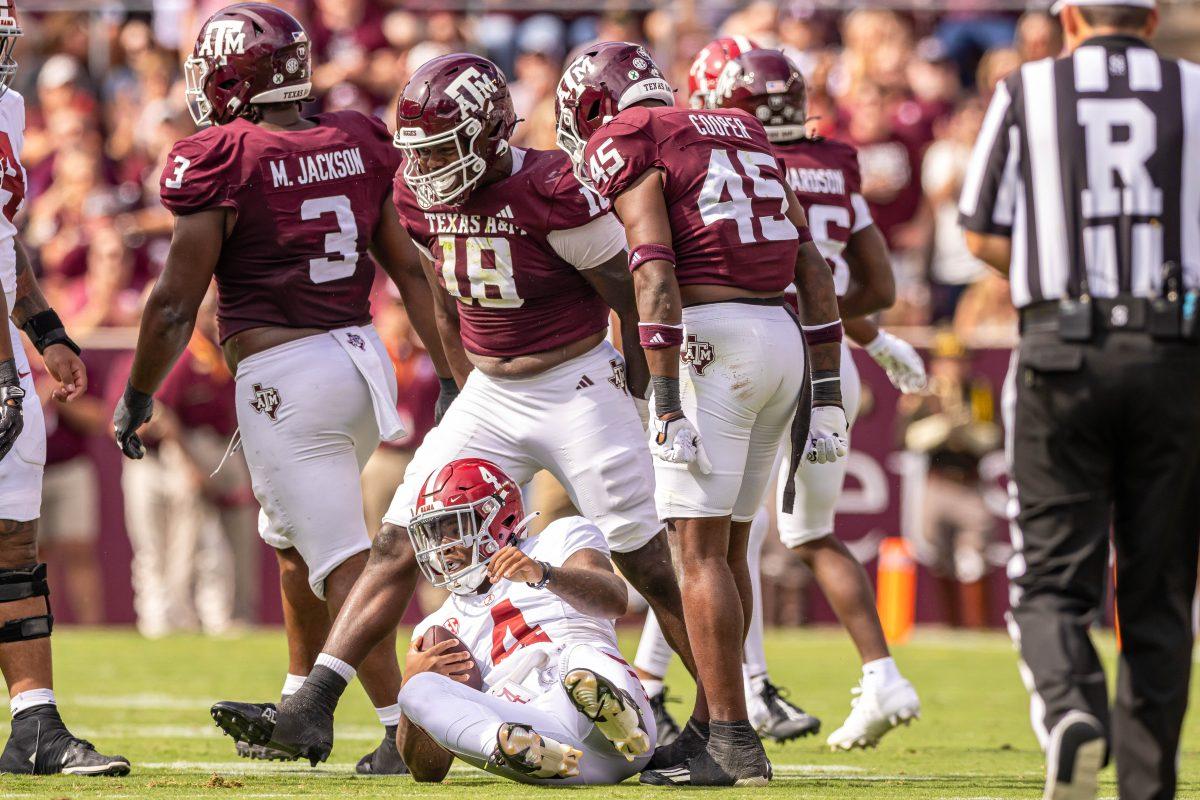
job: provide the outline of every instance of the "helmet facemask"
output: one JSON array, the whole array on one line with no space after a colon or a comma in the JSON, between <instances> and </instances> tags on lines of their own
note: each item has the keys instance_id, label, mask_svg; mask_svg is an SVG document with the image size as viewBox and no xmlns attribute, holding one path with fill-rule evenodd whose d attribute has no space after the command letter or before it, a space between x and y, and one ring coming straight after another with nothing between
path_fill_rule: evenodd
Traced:
<instances>
[{"instance_id":1,"label":"helmet facemask","mask_svg":"<svg viewBox=\"0 0 1200 800\"><path fill-rule=\"evenodd\" d=\"M427 136L420 127L401 127L395 133L393 143L404 155L403 178L414 193L421 208L426 209L436 205L460 205L466 201L472 188L482 179L488 168L489 159L479 152L484 125L480 119L470 116L453 129ZM448 154L452 157L444 165L429 171L422 169L422 159L435 154ZM503 154L508 148L507 141L500 141L497 155Z\"/></svg>"},{"instance_id":2,"label":"helmet facemask","mask_svg":"<svg viewBox=\"0 0 1200 800\"><path fill-rule=\"evenodd\" d=\"M580 184L595 191L594 185L587 170L584 158L586 145L586 140L580 137L576 129L575 120L576 108L572 107L562 106L558 115L556 130L556 145L568 155L572 165L572 171Z\"/></svg>"},{"instance_id":3,"label":"helmet facemask","mask_svg":"<svg viewBox=\"0 0 1200 800\"><path fill-rule=\"evenodd\" d=\"M185 79L185 98L190 115L197 127L205 127L212 124L213 105L204 91L205 80L208 76L210 69L208 60L195 57L190 57L185 61L183 70Z\"/></svg>"},{"instance_id":4,"label":"helmet facemask","mask_svg":"<svg viewBox=\"0 0 1200 800\"><path fill-rule=\"evenodd\" d=\"M18 65L12 56L17 40L22 36L23 32L15 17L11 16L11 5L6 3L0 10L0 98L7 91L16 74Z\"/></svg>"},{"instance_id":5,"label":"helmet facemask","mask_svg":"<svg viewBox=\"0 0 1200 800\"><path fill-rule=\"evenodd\" d=\"M493 495L470 504L438 508L414 516L409 525L408 532L416 553L417 562L423 574L436 588L444 588L458 595L473 595L486 579L486 568L501 546L489 532L503 504Z\"/></svg>"}]
</instances>

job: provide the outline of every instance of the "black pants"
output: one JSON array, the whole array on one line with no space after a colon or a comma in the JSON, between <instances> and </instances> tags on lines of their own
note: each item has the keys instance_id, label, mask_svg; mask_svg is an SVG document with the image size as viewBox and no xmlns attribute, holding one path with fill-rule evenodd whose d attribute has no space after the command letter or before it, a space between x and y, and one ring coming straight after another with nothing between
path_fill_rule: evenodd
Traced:
<instances>
[{"instance_id":1,"label":"black pants","mask_svg":"<svg viewBox=\"0 0 1200 800\"><path fill-rule=\"evenodd\" d=\"M1193 639L1192 603L1197 583L1197 557L1200 540L1200 346L1156 342L1141 333L1101 333L1089 344L1062 343L1055 332L1025 332L1006 392L1020 539L1010 572L1016 586L1011 617L1032 685L1034 726L1047 733L1072 709L1092 713L1109 732L1122 800L1174 798L1177 754L1188 695ZM1115 581L1121 650L1115 703L1110 714L1102 666L1087 633L1103 602L1110 538L1115 547Z\"/></svg>"}]
</instances>

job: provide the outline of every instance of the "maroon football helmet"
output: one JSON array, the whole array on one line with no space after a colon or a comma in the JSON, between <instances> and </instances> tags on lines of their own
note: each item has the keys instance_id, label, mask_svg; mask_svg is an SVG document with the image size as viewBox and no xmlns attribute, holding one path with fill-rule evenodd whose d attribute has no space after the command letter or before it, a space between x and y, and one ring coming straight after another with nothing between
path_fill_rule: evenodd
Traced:
<instances>
[{"instance_id":1,"label":"maroon football helmet","mask_svg":"<svg viewBox=\"0 0 1200 800\"><path fill-rule=\"evenodd\" d=\"M421 487L408 529L418 564L425 576L436 586L460 594L473 594L483 582L487 565L500 549L521 539L531 518L525 515L520 490L514 481L492 462L477 458L465 458L453 461L433 472Z\"/></svg>"},{"instance_id":2,"label":"maroon football helmet","mask_svg":"<svg viewBox=\"0 0 1200 800\"><path fill-rule=\"evenodd\" d=\"M17 18L14 0L0 0L0 97L6 92L14 77L18 66L12 55L17 40L23 33Z\"/></svg>"},{"instance_id":3,"label":"maroon football helmet","mask_svg":"<svg viewBox=\"0 0 1200 800\"><path fill-rule=\"evenodd\" d=\"M498 66L485 58L471 54L457 53L432 59L414 72L398 101L394 143L404 154L403 175L422 209L438 205L461 205L492 164L507 151L517 119L505 76Z\"/></svg>"},{"instance_id":4,"label":"maroon football helmet","mask_svg":"<svg viewBox=\"0 0 1200 800\"><path fill-rule=\"evenodd\" d=\"M689 93L689 106L694 109L713 108L712 94L723 71L731 60L759 46L747 37L739 36L718 37L700 50L689 69L688 89Z\"/></svg>"},{"instance_id":5,"label":"maroon football helmet","mask_svg":"<svg viewBox=\"0 0 1200 800\"><path fill-rule=\"evenodd\" d=\"M227 123L247 113L252 105L305 100L311 93L311 49L306 32L298 21L282 9L264 3L248 2L231 5L216 13L205 22L191 57L185 63L186 96L190 113L198 126Z\"/></svg>"},{"instance_id":6,"label":"maroon football helmet","mask_svg":"<svg viewBox=\"0 0 1200 800\"><path fill-rule=\"evenodd\" d=\"M807 101L804 79L795 64L780 51L772 49L754 49L743 53L730 61L722 72L711 96L714 108L740 109L749 113L762 123L771 142L781 142L799 139L806 135Z\"/></svg>"},{"instance_id":7,"label":"maroon football helmet","mask_svg":"<svg viewBox=\"0 0 1200 800\"><path fill-rule=\"evenodd\" d=\"M623 110L637 102L651 99L674 105L673 89L643 46L626 42L606 42L594 45L583 52L567 67L558 87L556 100L557 144L570 156L576 177L584 186L592 187L593 183L583 162L585 146L592 133Z\"/></svg>"}]
</instances>

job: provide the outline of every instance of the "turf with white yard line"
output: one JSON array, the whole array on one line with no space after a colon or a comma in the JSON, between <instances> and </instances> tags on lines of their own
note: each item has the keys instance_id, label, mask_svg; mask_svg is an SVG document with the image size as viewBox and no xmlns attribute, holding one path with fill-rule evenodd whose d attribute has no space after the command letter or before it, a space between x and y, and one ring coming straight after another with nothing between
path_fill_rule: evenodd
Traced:
<instances>
[{"instance_id":1,"label":"turf with white yard line","mask_svg":"<svg viewBox=\"0 0 1200 800\"><path fill-rule=\"evenodd\" d=\"M216 699L268 700L277 698L287 660L281 633L258 630L238 639L207 639L187 635L149 642L128 631L63 629L55 632L56 671L64 714L78 733L94 741L103 751L125 754L134 762L134 773L118 780L0 776L0 798L165 798L225 797L248 798L448 798L485 796L490 800L529 800L529 790L466 767L456 767L443 786L418 785L406 778L371 778L353 774L353 762L377 742L382 732L361 690L352 686L337 717L337 744L329 762L314 770L303 763L266 763L237 759L230 740L218 734L207 708ZM1040 797L1043 763L1027 723L1027 700L1018 678L1011 646L1004 635L921 630L911 643L897 649L896 658L923 695L922 720L885 738L877 751L831 753L819 737L768 748L778 778L766 789L728 790L720 795L748 800L762 793L815 800L826 798L980 800ZM768 650L776 682L791 689L793 699L823 720L826 733L845 717L858 672L854 651L841 633L831 630L771 632ZM1184 738L1182 798L1200 799L1200 724L1193 714ZM598 798L700 797L700 791L656 789L630 782L617 787L581 790ZM676 665L668 683L674 694L685 694L687 683ZM1106 660L1111 663L1112 641L1102 638ZM1115 794L1110 770L1101 791ZM669 706L678 717L685 716L686 703ZM622 641L630 653L636 642L626 636Z\"/></svg>"}]
</instances>

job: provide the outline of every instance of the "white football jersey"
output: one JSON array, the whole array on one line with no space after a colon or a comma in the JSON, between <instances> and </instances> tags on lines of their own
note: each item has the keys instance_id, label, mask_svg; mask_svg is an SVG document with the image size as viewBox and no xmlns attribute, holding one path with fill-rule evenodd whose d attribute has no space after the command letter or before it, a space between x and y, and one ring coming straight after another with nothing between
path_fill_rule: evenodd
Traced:
<instances>
[{"instance_id":1,"label":"white football jersey","mask_svg":"<svg viewBox=\"0 0 1200 800\"><path fill-rule=\"evenodd\" d=\"M440 625L451 631L470 650L486 682L490 672L520 648L541 643L555 645L582 643L619 653L613 621L583 614L548 589L533 589L523 582L502 581L482 594L463 596L452 594L441 607L419 623L412 634L417 642L431 626ZM539 534L519 543L520 549L533 559L560 567L574 552L587 548L609 555L607 542L597 526L585 518L576 516L555 520Z\"/></svg>"},{"instance_id":2,"label":"white football jersey","mask_svg":"<svg viewBox=\"0 0 1200 800\"><path fill-rule=\"evenodd\" d=\"M13 221L24 202L26 187L26 173L18 157L23 147L25 128L25 101L19 93L10 88L0 98L0 279L10 313L15 301L16 279L15 237L17 229Z\"/></svg>"}]
</instances>

